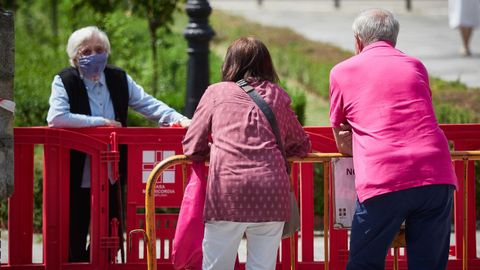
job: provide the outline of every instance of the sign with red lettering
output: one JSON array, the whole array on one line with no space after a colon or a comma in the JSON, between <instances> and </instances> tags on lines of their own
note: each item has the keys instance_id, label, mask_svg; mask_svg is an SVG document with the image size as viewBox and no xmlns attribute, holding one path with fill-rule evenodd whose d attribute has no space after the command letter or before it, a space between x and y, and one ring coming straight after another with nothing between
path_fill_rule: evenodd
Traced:
<instances>
[{"instance_id":1,"label":"sign with red lettering","mask_svg":"<svg viewBox=\"0 0 480 270\"><path fill-rule=\"evenodd\" d=\"M145 202L146 185L149 177L155 166L163 160L172 156L177 155L182 153L180 148L159 144L155 146L151 145L131 145L128 150L128 158L129 162L128 173L128 186L127 199L132 205L143 206ZM161 208L179 207L181 203L183 195L183 184L182 165L176 165L168 168L164 170L155 182L155 206Z\"/></svg>"},{"instance_id":2,"label":"sign with red lettering","mask_svg":"<svg viewBox=\"0 0 480 270\"><path fill-rule=\"evenodd\" d=\"M142 155L142 183L146 184L149 176L155 165L164 159L175 155L175 151L169 150L143 150ZM169 195L175 193L175 185L176 181L175 176L175 167L171 167L164 171L156 183L155 190L155 197L165 197ZM145 188L142 192L145 193Z\"/></svg>"}]
</instances>

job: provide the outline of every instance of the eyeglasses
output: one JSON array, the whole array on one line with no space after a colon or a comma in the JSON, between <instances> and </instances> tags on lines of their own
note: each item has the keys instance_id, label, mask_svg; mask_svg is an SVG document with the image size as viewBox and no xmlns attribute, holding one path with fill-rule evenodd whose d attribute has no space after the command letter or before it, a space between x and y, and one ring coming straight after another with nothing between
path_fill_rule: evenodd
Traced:
<instances>
[{"instance_id":1,"label":"eyeglasses","mask_svg":"<svg viewBox=\"0 0 480 270\"><path fill-rule=\"evenodd\" d=\"M79 50L79 55L84 56L88 56L94 54L92 53L100 54L105 52L105 51L104 47L100 46L86 46Z\"/></svg>"}]
</instances>

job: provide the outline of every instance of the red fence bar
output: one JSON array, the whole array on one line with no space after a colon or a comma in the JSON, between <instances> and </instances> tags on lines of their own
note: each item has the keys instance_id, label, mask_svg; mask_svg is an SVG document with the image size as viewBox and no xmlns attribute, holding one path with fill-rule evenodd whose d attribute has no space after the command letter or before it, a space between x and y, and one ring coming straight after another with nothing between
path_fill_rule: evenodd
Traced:
<instances>
[{"instance_id":1,"label":"red fence bar","mask_svg":"<svg viewBox=\"0 0 480 270\"><path fill-rule=\"evenodd\" d=\"M9 226L8 263L0 265L2 269L91 270L95 269L116 270L146 270L146 250L140 234L132 236L133 249L126 251L127 263L110 264L108 243L111 239L108 218L108 163L119 160L110 138L114 132L117 143L128 146L128 159L126 211L126 232L139 228L145 228L145 175L149 174L155 164L169 156L182 154L181 141L185 133L183 128L113 128L55 129L45 127L19 128L14 129L15 155L15 188L13 196L9 200ZM346 230L333 228L333 222L326 224L325 233L328 233L327 254L328 264L314 258L318 251L314 247L314 189L322 188L314 184L314 165L310 163L296 163L293 170L301 211L301 231L293 240L293 267L300 270L319 269L344 269L348 258L348 234ZM69 219L69 149L85 152L91 157L92 186L91 191L91 258L89 263L68 263ZM461 188L455 193L454 216L454 235L448 269L480 269L480 260L477 256L475 225L476 215L475 181L474 162L470 160L465 173L464 161L455 161L456 172ZM160 182L156 187L155 205L160 211L155 216L159 251L156 262L159 269L173 269L170 255L178 209L181 203L184 185L183 180L185 170L179 165L162 174ZM37 144L44 147L43 200L43 259L41 263L32 264L34 149ZM455 151L480 149L480 125L445 125L441 126ZM330 127L305 127L311 139L314 151L332 153L337 151ZM277 269L291 269L291 244L288 240L282 240ZM332 196L331 179L326 179L324 201L329 220L333 220ZM399 256L399 269L407 269L405 256ZM393 256L388 256L386 269L393 269ZM468 181L466 187L463 180L466 173ZM468 208L464 214L464 205ZM162 214L163 209L170 209Z\"/></svg>"},{"instance_id":2,"label":"red fence bar","mask_svg":"<svg viewBox=\"0 0 480 270\"><path fill-rule=\"evenodd\" d=\"M476 206L474 161L464 162L457 161L455 164L456 175L459 180L459 189L456 193L455 199L454 224L454 229L463 233L459 234L455 234L455 241L456 245L453 253L457 259L464 260L465 265L462 265L462 269L472 268L479 265L476 250ZM478 135L480 131L478 125L451 125L444 128L446 135L453 143L454 149L459 151L473 149L480 149L480 140ZM468 182L463 181L465 174L467 174ZM463 209L466 204L467 213L463 213Z\"/></svg>"},{"instance_id":3,"label":"red fence bar","mask_svg":"<svg viewBox=\"0 0 480 270\"><path fill-rule=\"evenodd\" d=\"M314 240L314 218L306 218L314 216L314 193L313 164L304 164L300 166L300 180L299 178L300 186L301 194L302 194L300 203L301 214L300 212L302 218L301 223L301 227L302 235L301 233L302 247L302 261L308 261L313 262L314 254L313 249L308 247L313 246Z\"/></svg>"},{"instance_id":4,"label":"red fence bar","mask_svg":"<svg viewBox=\"0 0 480 270\"><path fill-rule=\"evenodd\" d=\"M9 239L15 239L15 241L9 241L8 245L9 253L9 262L13 265L32 264L32 251L33 229L33 191L34 169L34 150L33 145L22 145L14 148L14 156L23 162L14 162L14 176L22 181L14 181L14 192L9 200Z\"/></svg>"}]
</instances>

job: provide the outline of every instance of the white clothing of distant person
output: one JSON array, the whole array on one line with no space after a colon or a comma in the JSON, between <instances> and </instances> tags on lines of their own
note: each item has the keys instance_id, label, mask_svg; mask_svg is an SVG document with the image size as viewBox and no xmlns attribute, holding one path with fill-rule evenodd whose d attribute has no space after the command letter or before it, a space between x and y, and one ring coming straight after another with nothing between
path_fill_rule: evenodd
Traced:
<instances>
[{"instance_id":1,"label":"white clothing of distant person","mask_svg":"<svg viewBox=\"0 0 480 270\"><path fill-rule=\"evenodd\" d=\"M456 28L460 26L478 27L480 24L480 0L449 0L449 24L451 28Z\"/></svg>"}]
</instances>

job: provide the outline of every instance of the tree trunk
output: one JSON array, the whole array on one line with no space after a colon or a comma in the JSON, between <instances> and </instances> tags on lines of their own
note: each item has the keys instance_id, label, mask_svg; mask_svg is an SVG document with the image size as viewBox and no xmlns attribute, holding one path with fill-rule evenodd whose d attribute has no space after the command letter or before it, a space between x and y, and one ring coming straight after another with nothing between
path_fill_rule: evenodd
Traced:
<instances>
[{"instance_id":1,"label":"tree trunk","mask_svg":"<svg viewBox=\"0 0 480 270\"><path fill-rule=\"evenodd\" d=\"M35 20L32 13L32 7L33 1L31 0L24 0L23 7L24 8L20 9L19 10L25 19L25 26L26 32L31 36L32 34L33 36L35 31L34 28Z\"/></svg>"},{"instance_id":2,"label":"tree trunk","mask_svg":"<svg viewBox=\"0 0 480 270\"><path fill-rule=\"evenodd\" d=\"M0 9L0 99L8 100L13 101L14 64L14 18L13 13ZM12 194L14 178L13 174L14 168L13 163L14 159L13 154L13 113L5 109L0 107L0 192L0 200L3 201Z\"/></svg>"},{"instance_id":3,"label":"tree trunk","mask_svg":"<svg viewBox=\"0 0 480 270\"><path fill-rule=\"evenodd\" d=\"M51 19L50 17L52 31L53 39L53 46L55 50L55 52L58 48L59 43L58 30L58 0L52 0L50 1L51 11Z\"/></svg>"},{"instance_id":4,"label":"tree trunk","mask_svg":"<svg viewBox=\"0 0 480 270\"><path fill-rule=\"evenodd\" d=\"M151 89L153 97L154 96L156 96L158 88L158 62L157 41L157 36L156 32L157 28L153 22L152 23L152 19L149 19L149 29L151 41L152 59L152 69L153 73L152 78L152 84Z\"/></svg>"}]
</instances>

